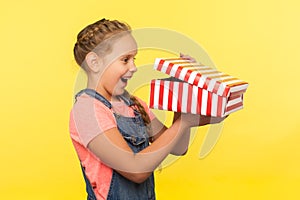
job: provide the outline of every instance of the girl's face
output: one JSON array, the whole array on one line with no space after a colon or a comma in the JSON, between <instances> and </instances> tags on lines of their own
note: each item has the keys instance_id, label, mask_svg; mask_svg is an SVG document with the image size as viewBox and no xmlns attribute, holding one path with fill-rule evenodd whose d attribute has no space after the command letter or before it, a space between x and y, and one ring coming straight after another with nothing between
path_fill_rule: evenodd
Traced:
<instances>
[{"instance_id":1,"label":"girl's face","mask_svg":"<svg viewBox=\"0 0 300 200\"><path fill-rule=\"evenodd\" d=\"M116 40L112 45L112 51L103 58L103 63L104 71L101 73L97 89L100 93L108 99L110 99L115 96L123 94L128 81L132 78L133 74L137 71L134 61L137 53L137 45L134 39L131 34L127 34Z\"/></svg>"}]
</instances>

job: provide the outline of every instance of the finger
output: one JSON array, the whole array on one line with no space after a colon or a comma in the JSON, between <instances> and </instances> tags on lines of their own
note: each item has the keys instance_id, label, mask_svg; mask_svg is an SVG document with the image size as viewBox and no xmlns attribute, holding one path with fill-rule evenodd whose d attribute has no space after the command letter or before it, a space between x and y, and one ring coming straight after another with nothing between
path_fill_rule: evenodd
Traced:
<instances>
[{"instance_id":1,"label":"finger","mask_svg":"<svg viewBox=\"0 0 300 200\"><path fill-rule=\"evenodd\" d=\"M180 57L183 58L187 59L193 62L196 62L196 60L192 57L187 54L180 53Z\"/></svg>"},{"instance_id":2,"label":"finger","mask_svg":"<svg viewBox=\"0 0 300 200\"><path fill-rule=\"evenodd\" d=\"M190 59L191 57L189 55L182 53L180 53L180 57L183 58Z\"/></svg>"}]
</instances>

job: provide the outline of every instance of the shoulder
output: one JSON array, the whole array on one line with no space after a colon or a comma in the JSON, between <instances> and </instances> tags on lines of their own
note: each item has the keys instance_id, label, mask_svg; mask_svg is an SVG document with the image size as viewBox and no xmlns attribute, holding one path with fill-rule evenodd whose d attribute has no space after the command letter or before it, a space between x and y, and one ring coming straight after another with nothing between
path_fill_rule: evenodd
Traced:
<instances>
[{"instance_id":1,"label":"shoulder","mask_svg":"<svg viewBox=\"0 0 300 200\"><path fill-rule=\"evenodd\" d=\"M76 102L74 105L72 110L73 116L76 122L84 122L97 119L95 120L99 122L100 123L102 123L107 120L111 121L115 121L114 116L112 110L100 101L88 95L84 94L82 94L82 95L78 97Z\"/></svg>"},{"instance_id":2,"label":"shoulder","mask_svg":"<svg viewBox=\"0 0 300 200\"><path fill-rule=\"evenodd\" d=\"M111 128L116 127L116 122L112 111L101 102L87 95L83 94L78 98L71 111L70 122L70 132L77 133L83 144L87 145L89 141L97 135Z\"/></svg>"},{"instance_id":3,"label":"shoulder","mask_svg":"<svg viewBox=\"0 0 300 200\"><path fill-rule=\"evenodd\" d=\"M96 99L85 94L83 94L77 98L76 102L73 107L72 112L75 114L79 114L83 115L92 114L100 111L108 114L112 114L112 111L106 106L103 103Z\"/></svg>"}]
</instances>

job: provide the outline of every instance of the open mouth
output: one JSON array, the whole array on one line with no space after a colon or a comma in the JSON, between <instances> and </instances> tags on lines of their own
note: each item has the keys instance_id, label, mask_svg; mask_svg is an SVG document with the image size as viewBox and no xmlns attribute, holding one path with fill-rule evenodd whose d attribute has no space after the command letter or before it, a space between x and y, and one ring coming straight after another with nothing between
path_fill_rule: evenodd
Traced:
<instances>
[{"instance_id":1,"label":"open mouth","mask_svg":"<svg viewBox=\"0 0 300 200\"><path fill-rule=\"evenodd\" d=\"M130 78L128 77L121 77L121 81L125 83L127 83Z\"/></svg>"}]
</instances>

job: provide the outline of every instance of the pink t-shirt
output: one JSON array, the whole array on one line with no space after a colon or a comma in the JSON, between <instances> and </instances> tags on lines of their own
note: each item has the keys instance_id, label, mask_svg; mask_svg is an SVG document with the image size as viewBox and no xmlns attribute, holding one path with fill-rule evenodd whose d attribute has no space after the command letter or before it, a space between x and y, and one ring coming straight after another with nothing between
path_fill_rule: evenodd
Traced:
<instances>
[{"instance_id":1,"label":"pink t-shirt","mask_svg":"<svg viewBox=\"0 0 300 200\"><path fill-rule=\"evenodd\" d=\"M125 116L135 116L132 108L127 106L124 102L112 102L113 111L98 100L86 94L83 94L78 97L76 102L73 107L70 114L70 122L69 126L71 138L74 146L82 165L85 167L86 176L87 176L94 190L97 199L106 199L109 191L112 174L112 169L101 162L101 160L94 155L87 147L90 141L98 135L112 128L117 127L117 124L113 112L119 113ZM154 114L150 111L147 105L141 99L137 98L149 115L151 121L155 118Z\"/></svg>"}]
</instances>

